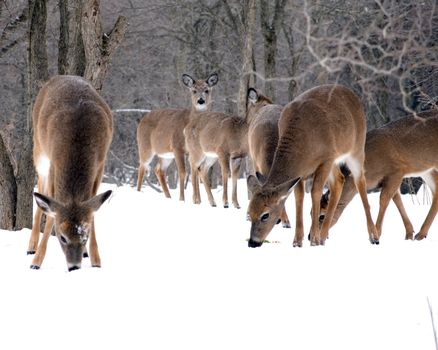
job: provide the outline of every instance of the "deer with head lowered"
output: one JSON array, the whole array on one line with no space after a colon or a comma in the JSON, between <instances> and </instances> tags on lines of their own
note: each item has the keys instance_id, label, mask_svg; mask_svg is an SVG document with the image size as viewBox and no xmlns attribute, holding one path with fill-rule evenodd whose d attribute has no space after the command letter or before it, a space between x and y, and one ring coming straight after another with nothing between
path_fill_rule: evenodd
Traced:
<instances>
[{"instance_id":1,"label":"deer with head lowered","mask_svg":"<svg viewBox=\"0 0 438 350\"><path fill-rule=\"evenodd\" d=\"M310 236L312 245L321 245L325 243L333 214L340 196L343 184L343 177L338 164L345 164L351 169L355 184L361 196L366 217L370 243L379 244L376 229L371 217L366 191L366 185L363 167L366 126L364 111L359 98L348 88L338 85L322 85L314 88L300 95L284 107L279 120L279 139L271 168L267 177L261 185L256 181L249 179L253 194L248 206L248 216L251 222L250 237L248 247L260 247L279 218L286 199L294 187L297 216L295 236L293 245L301 247L304 234L302 217L303 213L304 186L303 180L313 175L313 185L311 193L312 203ZM324 185L328 181L332 195L321 229L319 225L320 201Z\"/></svg>"},{"instance_id":2,"label":"deer with head lowered","mask_svg":"<svg viewBox=\"0 0 438 350\"><path fill-rule=\"evenodd\" d=\"M413 239L420 240L426 237L438 209L438 110L433 110L420 113L416 117L410 115L389 123L379 128L371 130L367 134L365 148L365 174L368 191L381 190L380 199L380 206L376 226L378 236L381 237L384 214L392 198L400 214L406 230L405 239ZM433 194L432 205L420 230L415 236L413 226L408 217L401 198L399 188L404 177L421 176L432 190ZM337 222L343 211L356 194L356 190L353 184L353 180L347 170L345 174L345 184L333 217L332 226ZM328 190L321 198L321 212L325 213L332 196Z\"/></svg>"},{"instance_id":3,"label":"deer with head lowered","mask_svg":"<svg viewBox=\"0 0 438 350\"><path fill-rule=\"evenodd\" d=\"M140 191L145 173L150 171L150 165L156 154L158 157L158 162L155 169L155 173L166 197L171 198L170 193L165 179L165 175L168 167L174 158L178 171L180 192L179 199L184 202L184 185L186 172L184 159L187 152L185 144L185 140L183 131L189 121L190 109L158 109L150 112L142 118L137 129L137 140L139 155L139 165L137 186L137 190ZM183 74L183 81L184 83L190 78L192 82L189 87L191 92L192 111L206 111L210 104L212 87L218 83L218 75L214 72L205 80L194 80Z\"/></svg>"},{"instance_id":4,"label":"deer with head lowered","mask_svg":"<svg viewBox=\"0 0 438 350\"><path fill-rule=\"evenodd\" d=\"M100 267L101 263L97 244L94 220L94 214L111 195L111 191L96 195L103 173L106 156L112 139L112 115L108 106L92 86L82 78L74 76L57 76L52 78L42 87L36 99L33 111L34 145L33 152L34 162L38 175L38 193L33 193L38 206L36 211L27 254L35 254L31 267L33 269L39 269L45 256L48 240L53 227L65 255L69 271L81 268L82 257L87 255L86 244L88 240L91 263L92 267ZM46 214L47 218L42 239L39 243L39 231L42 213Z\"/></svg>"},{"instance_id":5,"label":"deer with head lowered","mask_svg":"<svg viewBox=\"0 0 438 350\"><path fill-rule=\"evenodd\" d=\"M248 151L247 132L247 124L245 119L218 112L204 111L192 109L187 126L184 130L186 145L189 155L189 160L191 171L191 175L193 190L193 202L198 205L201 201L199 187L198 171L207 193L208 199L211 206L216 206L207 175L208 171L215 162L218 160L221 168L223 191L223 206L228 209L228 178L231 170L232 183L233 187L232 192L232 202L235 208L240 208L237 198L237 182L242 159L246 156ZM183 80L185 85L191 88L195 82L190 76L184 75ZM192 103L196 104L200 102L192 98Z\"/></svg>"},{"instance_id":6,"label":"deer with head lowered","mask_svg":"<svg viewBox=\"0 0 438 350\"><path fill-rule=\"evenodd\" d=\"M274 104L269 98L263 95L253 88L249 88L247 93L248 99L248 114L247 119L249 127L248 132L248 138L249 154L253 164L254 171L259 179L264 179L268 174L272 164L279 137L278 134L278 123L283 106ZM283 209L280 218L284 227L290 227L289 219L284 208ZM252 189L254 186L250 182L247 188ZM255 181L255 177L249 177L249 181Z\"/></svg>"}]
</instances>

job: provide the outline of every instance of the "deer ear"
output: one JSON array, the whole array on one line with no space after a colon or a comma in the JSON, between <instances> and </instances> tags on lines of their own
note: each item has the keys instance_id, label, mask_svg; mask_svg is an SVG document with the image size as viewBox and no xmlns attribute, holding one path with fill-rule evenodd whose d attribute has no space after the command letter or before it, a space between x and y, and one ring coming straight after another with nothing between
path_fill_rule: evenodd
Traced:
<instances>
[{"instance_id":1,"label":"deer ear","mask_svg":"<svg viewBox=\"0 0 438 350\"><path fill-rule=\"evenodd\" d=\"M262 174L260 172L256 172L256 176L260 184L261 184L265 183L267 178Z\"/></svg>"},{"instance_id":2,"label":"deer ear","mask_svg":"<svg viewBox=\"0 0 438 350\"><path fill-rule=\"evenodd\" d=\"M209 87L211 87L217 84L218 82L218 74L216 73L212 73L207 79L206 81Z\"/></svg>"},{"instance_id":3,"label":"deer ear","mask_svg":"<svg viewBox=\"0 0 438 350\"><path fill-rule=\"evenodd\" d=\"M251 194L255 192L261 188L261 185L257 178L253 175L249 175L247 179L247 187Z\"/></svg>"},{"instance_id":4,"label":"deer ear","mask_svg":"<svg viewBox=\"0 0 438 350\"><path fill-rule=\"evenodd\" d=\"M247 94L248 100L253 104L255 104L257 101L259 96L258 95L257 91L253 88L249 88Z\"/></svg>"},{"instance_id":5,"label":"deer ear","mask_svg":"<svg viewBox=\"0 0 438 350\"><path fill-rule=\"evenodd\" d=\"M97 211L104 202L111 196L112 192L113 191L109 190L96 196L88 200L86 203L93 211Z\"/></svg>"},{"instance_id":6,"label":"deer ear","mask_svg":"<svg viewBox=\"0 0 438 350\"><path fill-rule=\"evenodd\" d=\"M55 200L54 199L36 192L35 191L34 196L37 204L42 210L45 214L49 216L54 218L56 215L57 210L62 206Z\"/></svg>"},{"instance_id":7,"label":"deer ear","mask_svg":"<svg viewBox=\"0 0 438 350\"><path fill-rule=\"evenodd\" d=\"M280 195L280 200L284 200L289 196L292 191L294 187L300 180L300 178L297 178L286 182L285 183L278 186L277 189L277 190Z\"/></svg>"},{"instance_id":8,"label":"deer ear","mask_svg":"<svg viewBox=\"0 0 438 350\"><path fill-rule=\"evenodd\" d=\"M190 76L187 74L183 74L182 77L182 81L184 85L190 88L192 87L194 83L194 79Z\"/></svg>"}]
</instances>

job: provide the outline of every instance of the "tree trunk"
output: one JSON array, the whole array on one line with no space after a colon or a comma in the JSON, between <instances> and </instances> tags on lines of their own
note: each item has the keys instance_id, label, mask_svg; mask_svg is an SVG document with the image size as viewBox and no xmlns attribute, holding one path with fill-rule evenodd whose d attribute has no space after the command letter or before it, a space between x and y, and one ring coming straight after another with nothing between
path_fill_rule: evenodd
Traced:
<instances>
[{"instance_id":1,"label":"tree trunk","mask_svg":"<svg viewBox=\"0 0 438 350\"><path fill-rule=\"evenodd\" d=\"M98 91L102 90L103 83L110 61L111 57L115 50L123 39L128 27L127 21L125 17L119 16L113 28L109 34L103 33L100 18L100 0L84 0L82 12L82 35L85 51L86 65L84 77L89 80Z\"/></svg>"},{"instance_id":2,"label":"tree trunk","mask_svg":"<svg viewBox=\"0 0 438 350\"><path fill-rule=\"evenodd\" d=\"M0 137L0 165L1 163L0 172L0 229L13 230L15 227L16 199L17 193L17 187L12 165L8 153L8 151L4 143L1 134Z\"/></svg>"},{"instance_id":3,"label":"tree trunk","mask_svg":"<svg viewBox=\"0 0 438 350\"><path fill-rule=\"evenodd\" d=\"M35 173L33 165L32 152L33 145L32 124L32 117L33 101L36 95L36 91L49 78L48 69L48 63L46 45L46 29L47 13L46 0L29 0L29 20L28 39L29 43L28 52L28 101L27 128L24 137L23 149L18 163L16 179L17 188L16 203L16 214L15 229L32 228L33 204L33 199L32 195L35 184Z\"/></svg>"},{"instance_id":4,"label":"tree trunk","mask_svg":"<svg viewBox=\"0 0 438 350\"><path fill-rule=\"evenodd\" d=\"M252 68L253 40L253 35L255 30L256 20L256 0L248 0L248 9L246 19L244 22L246 24L243 29L243 40L244 45L242 51L242 57L243 61L242 74L240 81L238 101L238 113L242 118L246 118L247 98L247 91L249 87L250 83Z\"/></svg>"}]
</instances>

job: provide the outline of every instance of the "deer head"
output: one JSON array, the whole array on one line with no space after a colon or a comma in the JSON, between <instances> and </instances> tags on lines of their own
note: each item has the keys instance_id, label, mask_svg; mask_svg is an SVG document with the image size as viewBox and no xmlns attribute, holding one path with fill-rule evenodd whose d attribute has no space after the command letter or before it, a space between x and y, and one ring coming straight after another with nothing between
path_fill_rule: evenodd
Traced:
<instances>
[{"instance_id":1,"label":"deer head","mask_svg":"<svg viewBox=\"0 0 438 350\"><path fill-rule=\"evenodd\" d=\"M109 190L90 199L84 202L78 203L74 201L64 204L50 197L38 193L34 193L37 205L41 208L44 213L54 219L54 224L55 234L59 241L62 249L65 255L69 271L75 270L80 268L84 251L86 251L86 244L90 234L93 229L93 218L94 214L100 207L110 196L113 191Z\"/></svg>"},{"instance_id":2,"label":"deer head","mask_svg":"<svg viewBox=\"0 0 438 350\"><path fill-rule=\"evenodd\" d=\"M249 190L252 194L252 197L248 207L248 218L251 222L250 238L248 244L249 247L260 247L274 226L280 222L280 216L284 207L284 203L291 192L294 186L300 179L294 179L278 186L268 188L264 188L261 183L265 182L264 178L261 174L257 174L257 178L252 175L248 177L247 181Z\"/></svg>"},{"instance_id":3,"label":"deer head","mask_svg":"<svg viewBox=\"0 0 438 350\"><path fill-rule=\"evenodd\" d=\"M211 94L210 94L212 87L216 85L218 81L218 77L217 73L212 73L205 81L201 80L195 80L190 76L186 74L183 74L182 79L183 84L191 90L191 94L192 106L198 111L203 111L207 110L209 105L211 101Z\"/></svg>"}]
</instances>

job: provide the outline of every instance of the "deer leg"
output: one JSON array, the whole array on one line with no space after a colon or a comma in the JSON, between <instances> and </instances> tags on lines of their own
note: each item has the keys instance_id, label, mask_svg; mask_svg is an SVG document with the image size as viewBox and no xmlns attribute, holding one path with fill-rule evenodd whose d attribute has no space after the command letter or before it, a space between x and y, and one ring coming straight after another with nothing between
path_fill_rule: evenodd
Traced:
<instances>
[{"instance_id":1,"label":"deer leg","mask_svg":"<svg viewBox=\"0 0 438 350\"><path fill-rule=\"evenodd\" d=\"M171 198L171 197L165 178L165 174L168 167L170 163L170 160L166 159L159 158L155 168L155 174L162 188L166 198Z\"/></svg>"},{"instance_id":2,"label":"deer leg","mask_svg":"<svg viewBox=\"0 0 438 350\"><path fill-rule=\"evenodd\" d=\"M38 207L37 206L36 211L34 218L34 221L32 229L31 235L28 246L27 253L29 255L34 254L37 249L39 240L40 233L40 229L42 214L42 210Z\"/></svg>"},{"instance_id":3,"label":"deer leg","mask_svg":"<svg viewBox=\"0 0 438 350\"><path fill-rule=\"evenodd\" d=\"M179 182L179 192L180 190L179 199L181 201L185 201L184 193L185 183L185 178L186 174L184 160L184 152L176 152L175 155L175 160L178 172Z\"/></svg>"},{"instance_id":4,"label":"deer leg","mask_svg":"<svg viewBox=\"0 0 438 350\"><path fill-rule=\"evenodd\" d=\"M372 244L379 244L379 236L371 216L370 206L368 200L366 188L366 180L364 175L363 164L363 154L362 158L358 159L354 158L347 159L347 165L351 172L353 177L356 188L360 195L360 196L366 216L369 239Z\"/></svg>"},{"instance_id":5,"label":"deer leg","mask_svg":"<svg viewBox=\"0 0 438 350\"><path fill-rule=\"evenodd\" d=\"M331 222L338 204L341 195L344 182L344 177L338 167L334 167L332 173L329 183L330 197L327 208L321 228L321 244L323 245L328 236L329 229L331 226Z\"/></svg>"},{"instance_id":6,"label":"deer leg","mask_svg":"<svg viewBox=\"0 0 438 350\"><path fill-rule=\"evenodd\" d=\"M222 154L220 155L219 156L219 161L221 169L222 178L223 194L223 204L224 208L228 208L229 207L228 198L228 179L230 172L230 158L228 155Z\"/></svg>"},{"instance_id":7,"label":"deer leg","mask_svg":"<svg viewBox=\"0 0 438 350\"><path fill-rule=\"evenodd\" d=\"M192 199L194 204L199 204L201 203L199 187L198 170L195 163L193 159L190 159L190 165L191 179L193 191L193 195Z\"/></svg>"},{"instance_id":8,"label":"deer leg","mask_svg":"<svg viewBox=\"0 0 438 350\"><path fill-rule=\"evenodd\" d=\"M92 267L101 267L101 262L97 243L95 227L94 219L93 219L91 232L90 233L90 240L89 244L90 254L90 259Z\"/></svg>"},{"instance_id":9,"label":"deer leg","mask_svg":"<svg viewBox=\"0 0 438 350\"><path fill-rule=\"evenodd\" d=\"M322 195L324 184L325 184L330 173L331 169L333 165L333 161L328 161L317 167L319 168L315 171L311 193L312 203L312 207L311 212L312 222L310 230L310 237L312 246L316 246L321 244L320 227L319 223L320 209L320 200Z\"/></svg>"},{"instance_id":10,"label":"deer leg","mask_svg":"<svg viewBox=\"0 0 438 350\"><path fill-rule=\"evenodd\" d=\"M53 226L54 220L51 216L46 216L46 221L43 236L40 243L37 248L36 253L33 259L32 263L30 267L32 269L39 269L44 259L46 252L48 240Z\"/></svg>"},{"instance_id":11,"label":"deer leg","mask_svg":"<svg viewBox=\"0 0 438 350\"><path fill-rule=\"evenodd\" d=\"M414 231L412 223L411 223L407 214L400 195L399 191L396 191L396 192L392 199L396 206L402 218L402 220L404 224L406 232L405 239L408 240L412 240Z\"/></svg>"},{"instance_id":12,"label":"deer leg","mask_svg":"<svg viewBox=\"0 0 438 350\"><path fill-rule=\"evenodd\" d=\"M394 175L390 178L386 179L383 185L380 196L379 205L379 211L376 223L376 228L379 239L382 233L382 229L384 217L387 208L391 199L393 198L399 187L403 177L401 176Z\"/></svg>"},{"instance_id":13,"label":"deer leg","mask_svg":"<svg viewBox=\"0 0 438 350\"><path fill-rule=\"evenodd\" d=\"M138 170L137 190L138 191L140 192L141 190L143 180L145 172L145 168L144 164L140 164Z\"/></svg>"},{"instance_id":14,"label":"deer leg","mask_svg":"<svg viewBox=\"0 0 438 350\"><path fill-rule=\"evenodd\" d=\"M433 222L437 212L438 206L438 172L433 172L432 174L428 174L422 177L431 189L433 193L433 197L431 207L421 228L419 232L415 236L415 240L421 240L427 237L428 232L430 227Z\"/></svg>"},{"instance_id":15,"label":"deer leg","mask_svg":"<svg viewBox=\"0 0 438 350\"><path fill-rule=\"evenodd\" d=\"M232 186L232 198L233 206L238 209L240 208L237 197L237 184L239 176L241 166L242 162L242 158L241 157L237 158L231 159L231 166Z\"/></svg>"},{"instance_id":16,"label":"deer leg","mask_svg":"<svg viewBox=\"0 0 438 350\"><path fill-rule=\"evenodd\" d=\"M216 204L213 195L211 191L211 187L210 182L208 178L208 172L211 167L214 163L216 161L211 161L207 158L201 166L199 172L207 194L209 202L212 207L216 207Z\"/></svg>"},{"instance_id":17,"label":"deer leg","mask_svg":"<svg viewBox=\"0 0 438 350\"><path fill-rule=\"evenodd\" d=\"M29 241L27 253L29 255L35 254L36 251L38 246L39 239L42 214L43 214L42 210L37 206L36 211L34 216L34 220L31 235ZM44 188L44 185L43 180L40 176L38 179L38 192L40 193L44 193L48 190Z\"/></svg>"},{"instance_id":18,"label":"deer leg","mask_svg":"<svg viewBox=\"0 0 438 350\"><path fill-rule=\"evenodd\" d=\"M280 220L281 218L283 228L290 228L291 226L290 221L288 217L287 213L284 206L283 207L282 211L280 215Z\"/></svg>"},{"instance_id":19,"label":"deer leg","mask_svg":"<svg viewBox=\"0 0 438 350\"><path fill-rule=\"evenodd\" d=\"M294 189L294 193L296 210L296 216L295 235L293 243L293 247L302 247L303 239L304 235L303 214L304 189L304 181L299 181L296 185Z\"/></svg>"}]
</instances>

